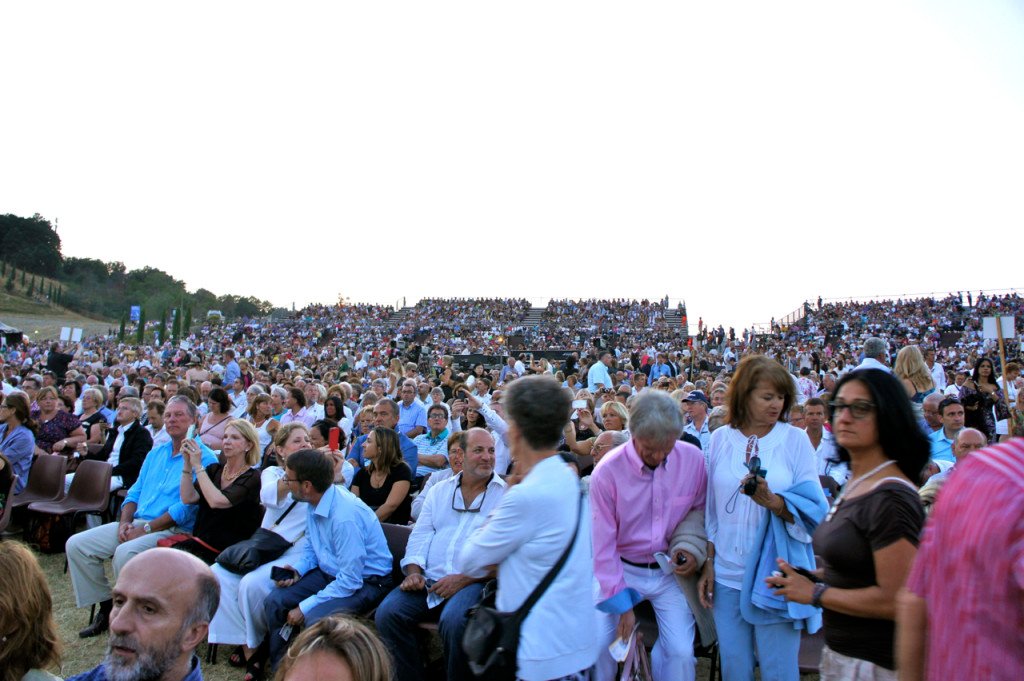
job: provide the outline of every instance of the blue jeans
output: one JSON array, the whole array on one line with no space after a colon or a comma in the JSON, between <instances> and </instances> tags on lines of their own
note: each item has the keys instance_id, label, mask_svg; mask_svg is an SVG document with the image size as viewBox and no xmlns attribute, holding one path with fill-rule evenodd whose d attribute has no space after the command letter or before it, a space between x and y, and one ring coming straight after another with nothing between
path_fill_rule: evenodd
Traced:
<instances>
[{"instance_id":1,"label":"blue jeans","mask_svg":"<svg viewBox=\"0 0 1024 681\"><path fill-rule=\"evenodd\" d=\"M798 658L801 632L790 622L766 625L753 625L743 619L740 609L740 591L715 582L713 612L718 637L724 681L754 681L755 663L760 665L762 681L799 681Z\"/></svg>"},{"instance_id":2,"label":"blue jeans","mask_svg":"<svg viewBox=\"0 0 1024 681\"><path fill-rule=\"evenodd\" d=\"M392 654L395 664L395 678L405 681L420 681L423 677L423 668L416 635L416 623L433 618L438 618L440 635L443 643L447 669L447 680L460 681L476 678L469 671L461 645L462 636L466 625L466 611L478 603L483 587L483 583L474 583L466 586L434 609L428 609L426 591L404 592L396 588L385 598L376 611L375 621L378 632Z\"/></svg>"},{"instance_id":3,"label":"blue jeans","mask_svg":"<svg viewBox=\"0 0 1024 681\"><path fill-rule=\"evenodd\" d=\"M319 592L336 579L316 567L291 586L286 588L276 588L267 596L264 606L269 629L270 668L276 668L288 645L295 637L296 631L287 642L279 634L281 627L286 623L288 612L306 598ZM364 579L362 587L349 596L329 600L311 609L305 616L304 626L309 626L330 615L338 613L364 614L378 605L391 588L392 580L390 574L379 577L371 577Z\"/></svg>"}]
</instances>

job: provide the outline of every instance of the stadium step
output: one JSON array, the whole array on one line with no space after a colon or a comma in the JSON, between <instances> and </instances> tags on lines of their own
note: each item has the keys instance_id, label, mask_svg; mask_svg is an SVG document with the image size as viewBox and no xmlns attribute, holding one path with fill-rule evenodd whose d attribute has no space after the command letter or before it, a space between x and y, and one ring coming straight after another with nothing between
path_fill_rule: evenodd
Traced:
<instances>
[{"instance_id":1,"label":"stadium step","mask_svg":"<svg viewBox=\"0 0 1024 681\"><path fill-rule=\"evenodd\" d=\"M547 307L531 307L527 312L522 321L523 326L539 326L543 320L543 314Z\"/></svg>"},{"instance_id":2,"label":"stadium step","mask_svg":"<svg viewBox=\"0 0 1024 681\"><path fill-rule=\"evenodd\" d=\"M397 328L404 323L408 314L412 312L413 308L412 306L407 306L395 311L389 318L387 322L389 328Z\"/></svg>"}]
</instances>

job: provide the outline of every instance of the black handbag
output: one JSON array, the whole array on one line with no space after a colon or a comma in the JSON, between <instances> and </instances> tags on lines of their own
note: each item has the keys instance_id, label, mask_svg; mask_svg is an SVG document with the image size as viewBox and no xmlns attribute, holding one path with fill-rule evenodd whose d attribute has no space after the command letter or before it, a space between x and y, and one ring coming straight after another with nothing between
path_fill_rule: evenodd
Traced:
<instances>
[{"instance_id":1,"label":"black handbag","mask_svg":"<svg viewBox=\"0 0 1024 681\"><path fill-rule=\"evenodd\" d=\"M518 609L512 612L502 612L495 609L496 589L494 579L485 586L479 603L467 613L467 621L462 640L462 649L466 653L468 665L475 676L485 677L490 681L515 681L517 669L517 654L521 626L531 610L557 576L565 564L574 546L583 512L583 497L581 494L577 522L571 540L559 559Z\"/></svg>"},{"instance_id":2,"label":"black handbag","mask_svg":"<svg viewBox=\"0 0 1024 681\"><path fill-rule=\"evenodd\" d=\"M216 563L225 569L237 574L246 574L265 564L278 558L286 552L294 543L288 541L280 535L273 531L285 518L298 502L294 501L271 528L258 528L251 538L237 543L223 550L216 558Z\"/></svg>"}]
</instances>

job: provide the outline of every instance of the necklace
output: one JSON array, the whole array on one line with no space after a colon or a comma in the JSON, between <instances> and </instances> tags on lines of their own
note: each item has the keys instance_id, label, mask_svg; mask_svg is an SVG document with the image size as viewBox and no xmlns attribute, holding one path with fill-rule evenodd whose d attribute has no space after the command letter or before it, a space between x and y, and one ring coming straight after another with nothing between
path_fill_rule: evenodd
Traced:
<instances>
[{"instance_id":1,"label":"necklace","mask_svg":"<svg viewBox=\"0 0 1024 681\"><path fill-rule=\"evenodd\" d=\"M827 514L825 520L826 522L830 521L847 495L851 492L863 481L887 466L895 463L895 460L888 460L883 463L855 479L849 483L837 499Z\"/></svg>"},{"instance_id":2,"label":"necklace","mask_svg":"<svg viewBox=\"0 0 1024 681\"><path fill-rule=\"evenodd\" d=\"M222 483L229 483L233 481L243 473L246 469L245 467L241 468L237 473L232 474L228 474L226 467L222 471Z\"/></svg>"}]
</instances>

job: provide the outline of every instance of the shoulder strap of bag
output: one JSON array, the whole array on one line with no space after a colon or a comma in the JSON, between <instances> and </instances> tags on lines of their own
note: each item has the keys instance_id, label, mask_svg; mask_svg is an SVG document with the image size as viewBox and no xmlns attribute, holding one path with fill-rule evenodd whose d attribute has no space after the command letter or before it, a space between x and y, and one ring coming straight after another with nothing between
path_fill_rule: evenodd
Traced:
<instances>
[{"instance_id":1,"label":"shoulder strap of bag","mask_svg":"<svg viewBox=\"0 0 1024 681\"><path fill-rule=\"evenodd\" d=\"M584 496L580 493L577 522L572 536L568 545L558 560L520 607L515 613L514 619L521 623L527 616L533 607L556 578L567 561L575 543L582 518Z\"/></svg>"},{"instance_id":2,"label":"shoulder strap of bag","mask_svg":"<svg viewBox=\"0 0 1024 681\"><path fill-rule=\"evenodd\" d=\"M281 516L277 520L271 528L277 528L285 518L296 505L298 502L297 500L293 500L291 504Z\"/></svg>"}]
</instances>

